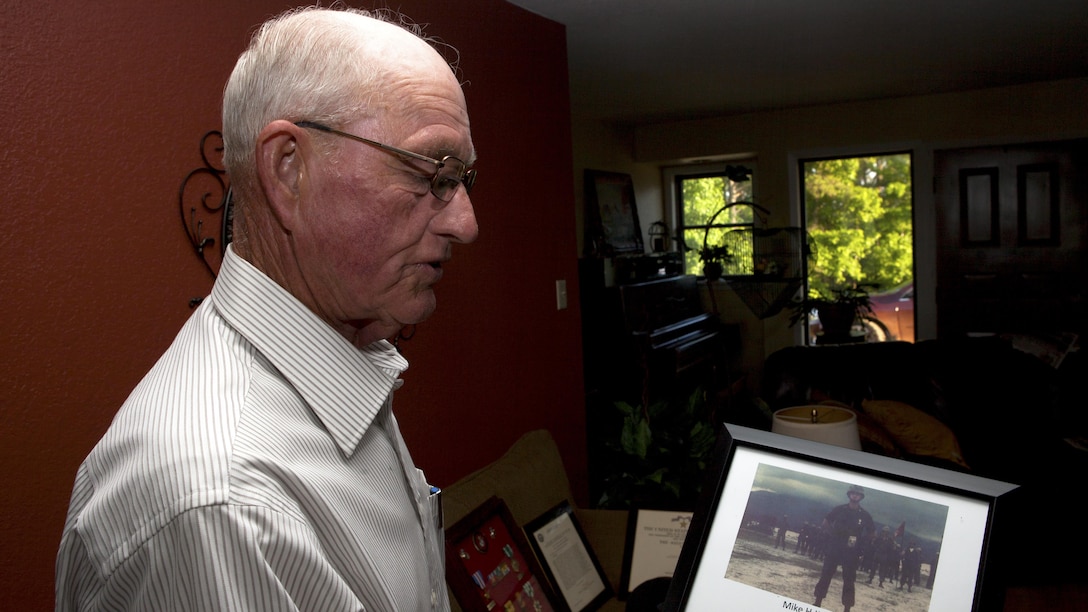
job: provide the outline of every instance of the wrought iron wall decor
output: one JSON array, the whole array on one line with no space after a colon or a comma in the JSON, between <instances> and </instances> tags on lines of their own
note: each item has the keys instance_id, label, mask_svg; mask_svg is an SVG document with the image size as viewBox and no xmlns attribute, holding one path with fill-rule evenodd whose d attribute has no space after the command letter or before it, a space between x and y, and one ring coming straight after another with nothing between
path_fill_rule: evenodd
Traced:
<instances>
[{"instance_id":1,"label":"wrought iron wall decor","mask_svg":"<svg viewBox=\"0 0 1088 612\"><path fill-rule=\"evenodd\" d=\"M226 248L232 238L232 220L233 216L231 191L222 161L223 143L221 131L213 130L204 134L200 142L200 153L203 166L190 171L182 182L179 191L179 208L182 224L197 256L214 279ZM204 298L192 298L189 303L194 308ZM219 249L213 248L218 240Z\"/></svg>"}]
</instances>

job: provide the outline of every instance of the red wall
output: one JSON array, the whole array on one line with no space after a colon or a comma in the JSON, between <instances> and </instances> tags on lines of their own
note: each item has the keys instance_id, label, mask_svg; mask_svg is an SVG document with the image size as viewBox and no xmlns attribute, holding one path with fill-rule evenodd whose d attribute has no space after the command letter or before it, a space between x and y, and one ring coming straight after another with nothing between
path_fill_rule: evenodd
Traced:
<instances>
[{"instance_id":1,"label":"red wall","mask_svg":"<svg viewBox=\"0 0 1088 612\"><path fill-rule=\"evenodd\" d=\"M124 0L91 3L65 0L52 3L9 3L0 24L0 110L3 118L0 174L4 191L0 228L4 257L0 288L0 469L4 482L0 511L0 589L10 610L51 610L54 558L76 468L109 423L115 411L189 315L188 299L208 293L212 281L191 251L178 219L177 192L184 175L200 165L199 138L219 125L219 98L225 79L255 24L291 4L270 0L236 3L200 0L171 6ZM579 496L585 496L585 450L569 105L563 27L496 0L403 0L397 7L460 50L481 176L473 197L482 234L474 245L457 248L438 291L439 309L402 348L412 364L395 404L404 433L417 461L438 485L448 484L500 455L521 433L543 426L558 439ZM571 297L567 311L555 309L555 280L566 279Z\"/></svg>"}]
</instances>

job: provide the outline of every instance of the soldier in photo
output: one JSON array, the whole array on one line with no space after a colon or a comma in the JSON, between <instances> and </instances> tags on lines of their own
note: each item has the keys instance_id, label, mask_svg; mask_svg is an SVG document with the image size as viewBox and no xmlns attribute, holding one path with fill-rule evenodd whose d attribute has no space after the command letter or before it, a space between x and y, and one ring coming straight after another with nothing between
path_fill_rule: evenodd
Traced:
<instances>
[{"instance_id":1,"label":"soldier in photo","mask_svg":"<svg viewBox=\"0 0 1088 612\"><path fill-rule=\"evenodd\" d=\"M920 583L920 571L922 555L922 548L912 541L906 550L903 551L902 560L902 571L899 584L898 589L902 589L905 584L909 593L913 587Z\"/></svg>"},{"instance_id":2,"label":"soldier in photo","mask_svg":"<svg viewBox=\"0 0 1088 612\"><path fill-rule=\"evenodd\" d=\"M815 605L820 606L839 567L842 567L842 602L845 612L849 612L855 601L855 581L859 560L860 544L864 538L870 538L874 530L873 520L869 512L862 508L860 503L864 497L864 490L859 486L853 485L847 491L848 503L833 508L823 521L822 528L826 538L825 544L826 550L821 576L815 587Z\"/></svg>"},{"instance_id":3,"label":"soldier in photo","mask_svg":"<svg viewBox=\"0 0 1088 612\"><path fill-rule=\"evenodd\" d=\"M898 564L897 547L895 540L891 536L889 526L884 526L874 541L872 552L873 562L869 569L868 584L872 584L875 575L879 576L878 587L883 588L884 581L894 581L894 572L893 567Z\"/></svg>"},{"instance_id":4,"label":"soldier in photo","mask_svg":"<svg viewBox=\"0 0 1088 612\"><path fill-rule=\"evenodd\" d=\"M782 548L784 550L786 549L785 538L788 527L788 515L783 515L782 519L779 522L777 530L774 549Z\"/></svg>"}]
</instances>

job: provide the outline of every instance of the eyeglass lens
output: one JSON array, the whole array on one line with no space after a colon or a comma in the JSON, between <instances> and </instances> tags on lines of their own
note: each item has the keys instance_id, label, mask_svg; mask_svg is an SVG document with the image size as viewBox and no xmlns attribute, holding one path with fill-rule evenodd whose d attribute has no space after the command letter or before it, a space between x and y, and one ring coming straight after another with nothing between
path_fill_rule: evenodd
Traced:
<instances>
[{"instance_id":1,"label":"eyeglass lens","mask_svg":"<svg viewBox=\"0 0 1088 612\"><path fill-rule=\"evenodd\" d=\"M432 182L432 191L435 196L444 201L449 201L453 197L458 185L464 184L466 193L470 193L476 177L476 171L466 169L465 163L455 157L447 156L441 160L442 165L438 170Z\"/></svg>"}]
</instances>

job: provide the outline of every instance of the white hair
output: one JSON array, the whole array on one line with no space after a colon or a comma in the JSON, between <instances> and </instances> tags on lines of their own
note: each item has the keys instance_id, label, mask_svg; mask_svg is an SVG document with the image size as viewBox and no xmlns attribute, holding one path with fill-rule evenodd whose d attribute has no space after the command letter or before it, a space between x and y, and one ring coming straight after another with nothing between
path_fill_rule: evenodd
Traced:
<instances>
[{"instance_id":1,"label":"white hair","mask_svg":"<svg viewBox=\"0 0 1088 612\"><path fill-rule=\"evenodd\" d=\"M382 65L379 57L370 62L362 51L367 38L359 33L362 20L371 19L395 24L423 39L422 29L391 10L368 11L338 6L331 8L312 6L290 10L264 23L254 35L247 50L240 56L225 88L223 102L224 164L230 176L233 190L240 201L251 199L257 183L254 154L256 139L263 127L277 119L292 121L307 120L336 125L351 119L363 118L382 106Z\"/></svg>"}]
</instances>

